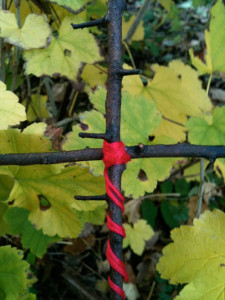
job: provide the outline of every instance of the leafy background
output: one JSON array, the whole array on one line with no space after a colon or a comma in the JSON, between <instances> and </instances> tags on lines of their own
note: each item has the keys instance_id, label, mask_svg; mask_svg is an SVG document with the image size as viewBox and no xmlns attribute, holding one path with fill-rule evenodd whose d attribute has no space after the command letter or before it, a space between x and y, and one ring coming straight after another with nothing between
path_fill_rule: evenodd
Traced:
<instances>
[{"instance_id":1,"label":"leafy background","mask_svg":"<svg viewBox=\"0 0 225 300\"><path fill-rule=\"evenodd\" d=\"M52 152L102 146L102 141L82 139L78 137L80 131L105 132L105 108L107 64L107 29L103 27L72 31L71 23L79 23L103 17L106 13L107 1L65 0L38 1L22 0L19 7L12 1L0 10L0 49L1 53L0 88L0 153ZM125 68L142 68L143 75L123 78L121 136L125 145L188 143L206 145L225 145L224 105L225 37L224 25L225 8L222 0L165 1L161 0L152 1L130 42L125 42L126 35L144 1L129 0L123 20L123 62ZM107 276L109 268L105 253L108 230L105 224L106 203L99 201L82 202L74 199L74 195L92 195L104 193L103 162L76 163L38 166L0 166L0 260L5 262L0 264L0 299L108 299L109 291ZM128 300L145 299L224 299L224 229L225 217L223 211L225 206L224 187L225 160L210 161L193 158L156 158L130 161L122 179L122 186L126 199L123 221L127 236L123 243L125 261L130 279L124 287ZM196 219L197 211L204 213ZM198 204L201 197L202 205Z\"/></svg>"}]
</instances>

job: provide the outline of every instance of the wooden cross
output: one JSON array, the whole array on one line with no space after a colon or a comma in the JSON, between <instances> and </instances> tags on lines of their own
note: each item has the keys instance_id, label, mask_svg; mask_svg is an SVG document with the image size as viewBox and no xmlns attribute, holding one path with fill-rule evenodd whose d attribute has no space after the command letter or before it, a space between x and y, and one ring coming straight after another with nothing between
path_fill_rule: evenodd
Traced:
<instances>
[{"instance_id":1,"label":"wooden cross","mask_svg":"<svg viewBox=\"0 0 225 300\"><path fill-rule=\"evenodd\" d=\"M97 134L85 133L79 135L84 138L90 138L105 139L108 143L120 142L121 99L122 77L141 73L141 70L125 70L122 66L122 17L126 6L124 0L109 0L107 16L101 19L77 25L71 24L75 30L107 23L108 31L108 74L107 87L106 110L106 132ZM132 159L160 157L202 157L214 160L219 157L225 157L225 146L202 146L185 144L167 145L154 145L152 146L139 144L135 146L126 147L126 151L130 155ZM101 160L103 159L103 153L101 148L88 148L82 150L59 152L61 153L35 153L13 154L0 154L0 165L21 165L44 164L52 164L70 162ZM119 225L122 225L122 215L121 211L111 200L107 195L102 195L98 196L75 196L79 200L107 200L109 213L113 221ZM118 190L121 190L121 177L125 167L124 165L114 165L109 170L109 176L112 183ZM122 237L114 232L110 232L109 237L112 250L119 259L123 261L122 242ZM122 289L123 283L123 276L111 267L110 274L111 281ZM111 289L110 300L119 300L123 299Z\"/></svg>"}]
</instances>

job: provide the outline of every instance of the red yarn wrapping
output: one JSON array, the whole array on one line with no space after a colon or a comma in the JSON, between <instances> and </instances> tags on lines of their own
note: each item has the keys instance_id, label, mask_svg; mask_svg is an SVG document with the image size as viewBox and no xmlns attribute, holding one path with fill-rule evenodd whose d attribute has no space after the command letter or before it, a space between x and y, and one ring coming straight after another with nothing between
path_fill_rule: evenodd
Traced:
<instances>
[{"instance_id":1,"label":"red yarn wrapping","mask_svg":"<svg viewBox=\"0 0 225 300\"><path fill-rule=\"evenodd\" d=\"M105 169L104 171L106 190L107 194L112 201L120 208L123 213L124 209L124 196L120 192L111 182L108 176L108 168L114 165L119 164L125 164L131 160L131 158L125 150L125 145L121 142L109 143L104 140L103 147L103 161L105 165ZM106 252L106 256L109 262L110 266L123 276L125 282L128 282L129 280L126 270L125 265L113 252L110 245L110 241L108 240L107 248ZM107 225L110 231L112 231L120 235L124 238L125 236L125 231L123 227L117 224L110 218L109 214L107 214ZM109 276L108 281L111 288L113 290L123 299L125 299L125 294L123 290L113 282Z\"/></svg>"},{"instance_id":2,"label":"red yarn wrapping","mask_svg":"<svg viewBox=\"0 0 225 300\"><path fill-rule=\"evenodd\" d=\"M112 283L111 279L109 275L108 280L109 284L112 290L114 290L119 296L120 294L120 297L124 300L125 298L125 292L122 290L124 289L122 289L113 282Z\"/></svg>"}]
</instances>

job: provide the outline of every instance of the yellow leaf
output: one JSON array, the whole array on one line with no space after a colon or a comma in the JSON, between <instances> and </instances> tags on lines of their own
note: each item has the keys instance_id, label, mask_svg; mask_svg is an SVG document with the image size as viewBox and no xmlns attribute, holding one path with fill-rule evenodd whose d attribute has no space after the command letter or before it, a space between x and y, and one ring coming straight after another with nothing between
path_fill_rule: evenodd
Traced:
<instances>
[{"instance_id":1,"label":"yellow leaf","mask_svg":"<svg viewBox=\"0 0 225 300\"><path fill-rule=\"evenodd\" d=\"M189 284L185 287L184 287L179 296L176 297L175 300L209 300L224 300L225 288L224 278L225 276L225 271L224 269L225 265L221 264L217 268L217 272L212 273L214 274L209 274L210 270L205 274L202 274L200 278L198 278Z\"/></svg>"},{"instance_id":2,"label":"yellow leaf","mask_svg":"<svg viewBox=\"0 0 225 300\"><path fill-rule=\"evenodd\" d=\"M7 200L13 206L22 207L30 211L29 215L29 219L37 229L42 229L45 234L52 236L57 234L62 237L77 237L81 231L85 222L92 218L96 210L104 213L105 207L105 203L93 201L84 202L73 199L75 194L82 195L102 194L105 190L103 177L93 177L88 171L77 166L73 167L65 167L64 164L52 165L15 166L0 167L0 174L2 174L2 179L10 177L15 182ZM42 134L47 125L42 123L32 124L21 133L17 130L13 129L5 131L0 131L1 146L0 153L51 152L52 150L51 141ZM47 208L41 206L41 200L43 197L49 205Z\"/></svg>"},{"instance_id":3,"label":"yellow leaf","mask_svg":"<svg viewBox=\"0 0 225 300\"><path fill-rule=\"evenodd\" d=\"M35 120L40 119L42 120L49 117L49 115L48 111L46 107L47 97L48 96L44 95L33 94L31 98L31 102L29 104L27 114L27 119L30 123L31 122ZM26 106L26 101L23 101L23 105Z\"/></svg>"},{"instance_id":4,"label":"yellow leaf","mask_svg":"<svg viewBox=\"0 0 225 300\"><path fill-rule=\"evenodd\" d=\"M18 28L16 18L14 14L8 11L0 10L0 36L5 38L8 43L15 45L24 49L33 49L37 48L46 47L48 43L48 40L51 34L51 30L44 16L45 15L38 15L32 14L28 15L22 28Z\"/></svg>"},{"instance_id":5,"label":"yellow leaf","mask_svg":"<svg viewBox=\"0 0 225 300\"><path fill-rule=\"evenodd\" d=\"M171 231L171 237L174 242L170 244L163 249L163 256L161 257L157 266L157 270L161 273L162 278L170 280L171 284L184 283L189 283L176 299L182 300L195 299L207 300L222 299L224 298L225 288L224 280L225 272L225 242L224 238L225 232L225 217L224 212L216 209L212 212L208 211L201 215L199 219L194 219L194 226L189 226L185 225ZM219 295L224 295L221 299Z\"/></svg>"},{"instance_id":6,"label":"yellow leaf","mask_svg":"<svg viewBox=\"0 0 225 300\"><path fill-rule=\"evenodd\" d=\"M202 62L198 57L194 57L193 48L189 51L192 63L198 70L200 75L205 74L210 74L217 71L225 72L225 31L220 29L224 27L225 8L224 4L222 0L218 0L211 10L211 18L209 27L209 31L205 30L205 40L207 49L207 53L205 57L205 63Z\"/></svg>"},{"instance_id":7,"label":"yellow leaf","mask_svg":"<svg viewBox=\"0 0 225 300\"><path fill-rule=\"evenodd\" d=\"M133 95L133 96L142 95L147 99L154 102L159 110L166 119L171 121L165 122L161 125L159 133L174 131L173 137L178 141L185 136L183 134L183 129L179 128L186 122L188 116L196 116L201 115L205 107L208 112L211 108L210 98L206 97L206 92L202 89L201 84L198 78L198 73L190 67L183 64L181 61L175 60L170 63L168 67L154 65L155 75L152 81L148 80L148 84L144 86L141 80L140 76L125 77L123 81L123 88ZM164 128L163 124L167 127L171 125L172 128ZM176 125L179 126L176 131L175 130ZM176 122L180 124L182 125L177 125Z\"/></svg>"},{"instance_id":8,"label":"yellow leaf","mask_svg":"<svg viewBox=\"0 0 225 300\"><path fill-rule=\"evenodd\" d=\"M30 2L22 0L20 3L20 14L21 24L23 25L27 16L32 13L39 14L41 14L41 10L35 5L34 4L33 2L29 1ZM10 6L10 12L12 12L16 14L16 10L15 3L13 0Z\"/></svg>"},{"instance_id":9,"label":"yellow leaf","mask_svg":"<svg viewBox=\"0 0 225 300\"><path fill-rule=\"evenodd\" d=\"M161 123L160 124L159 128L155 131L154 135L157 136L168 136L172 138L176 141L184 141L186 138L186 127L181 124L173 122L164 118L163 118Z\"/></svg>"},{"instance_id":10,"label":"yellow leaf","mask_svg":"<svg viewBox=\"0 0 225 300\"><path fill-rule=\"evenodd\" d=\"M175 5L174 1L170 0L157 0L162 6L163 7L167 10L168 13L170 13L173 6L174 5Z\"/></svg>"},{"instance_id":11,"label":"yellow leaf","mask_svg":"<svg viewBox=\"0 0 225 300\"><path fill-rule=\"evenodd\" d=\"M191 166L185 169L184 168L183 174L187 182L188 181L200 181L200 162L198 162ZM208 165L208 161L206 160L204 160L204 166L205 170Z\"/></svg>"},{"instance_id":12,"label":"yellow leaf","mask_svg":"<svg viewBox=\"0 0 225 300\"><path fill-rule=\"evenodd\" d=\"M144 32L143 21L141 21L140 25L139 25L134 34L132 37L132 40L136 41L140 41L144 39ZM125 39L126 35L128 32L135 19L135 16L132 16L127 23L123 17L122 30L122 39Z\"/></svg>"},{"instance_id":13,"label":"yellow leaf","mask_svg":"<svg viewBox=\"0 0 225 300\"><path fill-rule=\"evenodd\" d=\"M84 68L82 73L81 78L90 85L91 88L93 88L98 85L100 85L100 86L105 84L107 79L107 69L103 67L98 65L94 65L86 64Z\"/></svg>"},{"instance_id":14,"label":"yellow leaf","mask_svg":"<svg viewBox=\"0 0 225 300\"><path fill-rule=\"evenodd\" d=\"M146 220L141 219L143 220L140 220L134 224L133 228L128 224L124 224L126 235L125 239L123 241L123 248L130 246L134 253L138 255L142 255L143 252L145 247L145 241L150 239L154 234L154 232L150 225L147 224Z\"/></svg>"},{"instance_id":15,"label":"yellow leaf","mask_svg":"<svg viewBox=\"0 0 225 300\"><path fill-rule=\"evenodd\" d=\"M18 97L13 93L9 91L6 91L6 85L2 82L0 80L0 130L3 130L8 128L8 126L15 125L19 124L21 121L25 121L26 120L26 116L25 109L22 105L18 103Z\"/></svg>"},{"instance_id":16,"label":"yellow leaf","mask_svg":"<svg viewBox=\"0 0 225 300\"><path fill-rule=\"evenodd\" d=\"M56 3L59 5L60 5L68 9L70 9L74 11L76 11L82 8L87 1L88 0L75 0L77 1L71 0L50 0L51 2Z\"/></svg>"},{"instance_id":17,"label":"yellow leaf","mask_svg":"<svg viewBox=\"0 0 225 300\"><path fill-rule=\"evenodd\" d=\"M99 49L93 35L90 34L87 29L81 30L73 30L71 26L71 22L81 23L83 20L79 17L66 17L63 21L60 28L58 37L53 39L49 47L45 49L37 50L31 50L25 52L25 58L27 62L26 67L26 74L34 74L38 76L45 74L52 76L60 74L60 76L66 76L71 79L75 80L79 69L81 66L81 62L92 63L96 61L101 59L99 53Z\"/></svg>"}]
</instances>

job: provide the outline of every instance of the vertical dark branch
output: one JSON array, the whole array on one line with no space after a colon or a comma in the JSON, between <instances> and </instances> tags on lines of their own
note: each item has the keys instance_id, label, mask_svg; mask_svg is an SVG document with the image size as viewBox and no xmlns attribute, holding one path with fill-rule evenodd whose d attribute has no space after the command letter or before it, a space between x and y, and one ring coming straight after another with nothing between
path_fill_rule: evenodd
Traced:
<instances>
[{"instance_id":1,"label":"vertical dark branch","mask_svg":"<svg viewBox=\"0 0 225 300\"><path fill-rule=\"evenodd\" d=\"M121 95L122 77L119 72L122 68L122 16L125 9L125 0L109 0L108 7L108 14L107 16L108 24L108 80L106 106L106 134L112 135L109 142L116 142L120 141L120 127L121 105ZM124 165L115 165L109 169L109 176L112 183L118 190L121 190L121 176L124 169ZM110 242L112 250L119 259L122 260L122 236L112 232L110 234ZM122 225L122 213L119 207L117 207L109 198L109 214L113 221L119 225ZM118 272L111 268L110 273L111 280L118 286L122 288L123 284L123 278ZM110 300L121 300L121 297L111 290Z\"/></svg>"}]
</instances>

